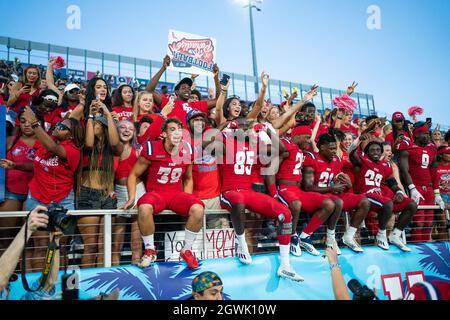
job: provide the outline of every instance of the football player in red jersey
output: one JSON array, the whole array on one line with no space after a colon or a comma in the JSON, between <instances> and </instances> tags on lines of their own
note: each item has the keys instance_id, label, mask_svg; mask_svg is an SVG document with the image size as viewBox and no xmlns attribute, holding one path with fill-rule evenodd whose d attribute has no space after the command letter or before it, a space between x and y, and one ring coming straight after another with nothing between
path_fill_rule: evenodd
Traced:
<instances>
[{"instance_id":1,"label":"football player in red jersey","mask_svg":"<svg viewBox=\"0 0 450 320\"><path fill-rule=\"evenodd\" d=\"M252 264L252 259L246 242L243 222L246 209L255 212L279 222L278 237L281 263L276 275L295 281L303 281L304 279L294 271L289 262L289 246L292 227L292 215L288 208L268 195L252 191L252 179L253 167L264 148L255 143L258 139L256 131L260 129L261 125L249 122L244 118L240 117L232 121L239 127L231 132L225 133L216 137L214 144L219 146L214 149L224 151L220 154L216 151L216 157L219 165L221 180L221 193L220 198L222 208L230 211L232 223L235 230L237 243L236 255L243 264Z\"/></svg>"},{"instance_id":2,"label":"football player in red jersey","mask_svg":"<svg viewBox=\"0 0 450 320\"><path fill-rule=\"evenodd\" d=\"M409 139L404 139L399 142L396 149L399 151L399 164L400 174L403 182L408 188L411 198L419 205L433 205L442 198L434 195L431 176L431 167L437 152L435 145L430 142L430 136L428 124L425 124L414 129L413 134L415 139L413 144ZM411 241L426 241L430 240L431 230L434 214L434 210L418 210L413 219L414 227L411 234Z\"/></svg>"},{"instance_id":3,"label":"football player in red jersey","mask_svg":"<svg viewBox=\"0 0 450 320\"><path fill-rule=\"evenodd\" d=\"M400 237L404 229L409 223L417 210L417 205L409 198L405 196L404 192L400 189L394 176L392 168L388 162L380 159L383 153L383 144L377 141L370 141L366 146L363 153L358 148L361 142L370 139L370 134L367 133L356 139L349 149L350 153L350 159L353 165L355 181L354 188L356 192L366 195L371 204L371 210L378 213L379 230L376 239L376 244L383 249L388 250L389 246L386 233L386 227L389 220L394 212L402 212L399 217L397 224L390 236L389 241L397 246L404 251L411 251L403 242ZM382 185L386 185L396 194L392 197L387 196L382 190Z\"/></svg>"},{"instance_id":4,"label":"football player in red jersey","mask_svg":"<svg viewBox=\"0 0 450 320\"><path fill-rule=\"evenodd\" d=\"M307 126L296 126L291 133L291 139L281 138L279 157L280 163L278 171L276 175L266 176L266 182L271 196L278 199L290 209L293 217L293 221L290 251L294 256L301 256L301 247L313 255L320 255L319 251L315 249L312 243L311 236L333 213L339 216L342 209L340 201L335 204L328 196L314 192L304 192L300 188L302 177L301 172L304 158L303 151L310 145L312 132L311 128ZM297 233L297 225L301 209L302 210L313 214L312 218L299 237Z\"/></svg>"},{"instance_id":5,"label":"football player in red jersey","mask_svg":"<svg viewBox=\"0 0 450 320\"><path fill-rule=\"evenodd\" d=\"M342 210L349 212L355 211L352 215L349 228L346 231L342 239L344 244L356 252L363 252L363 250L355 240L354 237L357 229L368 214L370 207L370 203L364 195L356 194L348 192L352 185L349 177L342 172L342 162L340 158L336 156L337 148L337 142L334 136L327 134L322 134L319 138L317 144L319 152L317 153L306 152L303 172L304 182L303 186L306 191L311 191L326 194L336 202L342 202ZM332 247L335 240L335 229L339 216L337 214L332 216L328 219L327 238L326 243L327 247Z\"/></svg>"},{"instance_id":6,"label":"football player in red jersey","mask_svg":"<svg viewBox=\"0 0 450 320\"><path fill-rule=\"evenodd\" d=\"M434 191L435 195L439 195L439 197L436 197L436 204L440 205L441 209L450 208L450 146L441 146L438 150L438 161L437 165L432 168L432 175Z\"/></svg>"},{"instance_id":7,"label":"football player in red jersey","mask_svg":"<svg viewBox=\"0 0 450 320\"><path fill-rule=\"evenodd\" d=\"M192 246L202 226L202 221L204 213L204 206L200 199L192 195L193 188L192 169L192 158L193 150L191 144L182 141L182 122L175 118L168 118L162 126L162 134L163 140L157 141L146 141L137 162L129 175L127 182L129 201L122 207L126 209L134 205L136 193L136 179L146 173L147 178L146 185L146 192L138 201L138 222L145 248L144 254L139 265L141 268L147 267L155 261L157 256L154 244L154 237L155 227L153 215L165 210L171 210L180 215L188 217L186 225L184 246L180 253L181 257L185 260L189 268L193 269L198 267L198 262L191 252Z\"/></svg>"}]
</instances>

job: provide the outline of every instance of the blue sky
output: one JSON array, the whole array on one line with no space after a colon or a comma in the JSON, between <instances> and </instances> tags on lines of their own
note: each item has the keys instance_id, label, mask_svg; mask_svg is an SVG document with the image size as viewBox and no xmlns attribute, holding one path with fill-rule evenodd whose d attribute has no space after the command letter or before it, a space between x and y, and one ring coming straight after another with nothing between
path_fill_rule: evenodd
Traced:
<instances>
[{"instance_id":1,"label":"blue sky","mask_svg":"<svg viewBox=\"0 0 450 320\"><path fill-rule=\"evenodd\" d=\"M422 105L435 122L450 124L450 58L450 1L446 0L273 0L263 0L261 12L254 12L258 71L266 70L273 78L342 89L353 80L359 82L358 91L374 94L377 109L389 113L398 110L405 112L410 105ZM157 60L161 60L166 51L168 29L173 29L217 38L218 64L224 70L252 75L252 67L248 13L234 0L198 0L194 1L134 0L122 1L90 0L76 0L18 1L0 0L0 10L3 14L0 35ZM81 8L81 30L68 30L66 26L66 8L73 3ZM365 24L369 16L366 12L369 5L378 5L381 10L381 30L369 30Z\"/></svg>"}]
</instances>

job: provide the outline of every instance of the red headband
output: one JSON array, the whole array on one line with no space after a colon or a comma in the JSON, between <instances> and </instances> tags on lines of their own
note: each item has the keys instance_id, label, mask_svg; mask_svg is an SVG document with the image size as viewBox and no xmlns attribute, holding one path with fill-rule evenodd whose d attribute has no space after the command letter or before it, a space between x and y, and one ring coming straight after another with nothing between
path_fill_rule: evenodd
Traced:
<instances>
[{"instance_id":1,"label":"red headband","mask_svg":"<svg viewBox=\"0 0 450 320\"><path fill-rule=\"evenodd\" d=\"M449 153L450 155L450 146L448 146L446 147L441 149L436 153L440 155L442 154L446 154Z\"/></svg>"},{"instance_id":2,"label":"red headband","mask_svg":"<svg viewBox=\"0 0 450 320\"><path fill-rule=\"evenodd\" d=\"M429 128L426 126L423 126L419 127L413 130L413 133L415 136L420 134L423 133L429 133Z\"/></svg>"},{"instance_id":3,"label":"red headband","mask_svg":"<svg viewBox=\"0 0 450 320\"><path fill-rule=\"evenodd\" d=\"M292 128L291 137L293 137L299 135L312 135L312 129L308 126L298 126L293 129Z\"/></svg>"}]
</instances>

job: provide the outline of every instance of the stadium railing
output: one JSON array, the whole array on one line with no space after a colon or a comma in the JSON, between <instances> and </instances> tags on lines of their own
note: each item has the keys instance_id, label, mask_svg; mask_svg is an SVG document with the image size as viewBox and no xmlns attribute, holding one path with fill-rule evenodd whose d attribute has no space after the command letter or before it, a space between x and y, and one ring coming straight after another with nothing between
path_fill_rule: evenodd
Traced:
<instances>
[{"instance_id":1,"label":"stadium railing","mask_svg":"<svg viewBox=\"0 0 450 320\"><path fill-rule=\"evenodd\" d=\"M223 231L228 230L226 234L222 232L222 237L215 237L210 234L211 230L217 235L221 230L208 228L208 220L215 215L230 215L226 210L206 210L200 235L193 247L202 258L225 257L218 252L228 250L227 256L234 256L234 230L221 227ZM258 215L248 213L246 223L246 232L251 254L255 254L274 251L278 245L274 232L275 228L271 229L262 225L266 219ZM108 267L112 266L113 218L118 215L128 214L137 215L137 210L74 210L67 213L76 216L104 216L104 221L102 225L103 231L103 241L97 245L103 244L104 252L98 252L98 257L103 256L101 266L97 263L96 267ZM158 249L165 247L163 252L159 250L158 261L168 260L173 261L171 257L175 253L175 260L179 259L174 246L176 247L176 241L170 244L171 248L167 248L167 239L165 233L170 232L174 239L176 233L184 230L185 217L174 221L167 221L167 216L176 216L172 211L165 211L155 217L160 216L155 221L156 228L155 241ZM432 238L433 240L448 241L450 237L449 228L450 219L448 210L445 210L444 215L439 216L435 215ZM11 218L16 217L25 218L28 212L24 211L0 212L0 241L12 241L13 237L9 238L3 237L5 228L1 222L2 218ZM345 213L339 221L337 228L337 236L340 237L348 224L349 218ZM374 243L374 235L363 233L357 235L362 245L369 245ZM318 246L322 247L326 231L324 227L315 233L315 242ZM82 252L75 253L71 252L69 259L76 261L80 260ZM419 206L419 209L432 210L439 209L439 206ZM28 245L26 250L42 249L45 254L45 247L39 247ZM299 226L306 222L305 217L300 217ZM32 257L28 254L30 261L34 259L42 259L45 257ZM131 240L124 242L123 250L127 247ZM130 237L130 232L126 232L125 238ZM80 262L71 263L83 267ZM181 243L183 237L179 237L177 242ZM32 269L27 268L31 271L41 271ZM20 227L14 227L17 231ZM131 255L128 250L127 255ZM120 252L122 257L124 252ZM159 258L164 254L164 258Z\"/></svg>"}]
</instances>

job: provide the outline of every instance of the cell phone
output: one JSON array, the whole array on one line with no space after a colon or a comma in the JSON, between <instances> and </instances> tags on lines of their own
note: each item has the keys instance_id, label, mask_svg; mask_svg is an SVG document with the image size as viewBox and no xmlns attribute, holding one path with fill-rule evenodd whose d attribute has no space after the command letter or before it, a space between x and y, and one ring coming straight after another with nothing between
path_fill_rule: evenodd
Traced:
<instances>
[{"instance_id":1,"label":"cell phone","mask_svg":"<svg viewBox=\"0 0 450 320\"><path fill-rule=\"evenodd\" d=\"M222 77L221 81L220 79L220 84L225 86L225 84L226 86L230 78L230 76L226 74L223 74Z\"/></svg>"},{"instance_id":2,"label":"cell phone","mask_svg":"<svg viewBox=\"0 0 450 320\"><path fill-rule=\"evenodd\" d=\"M169 104L174 104L175 98L172 94L169 98Z\"/></svg>"}]
</instances>

